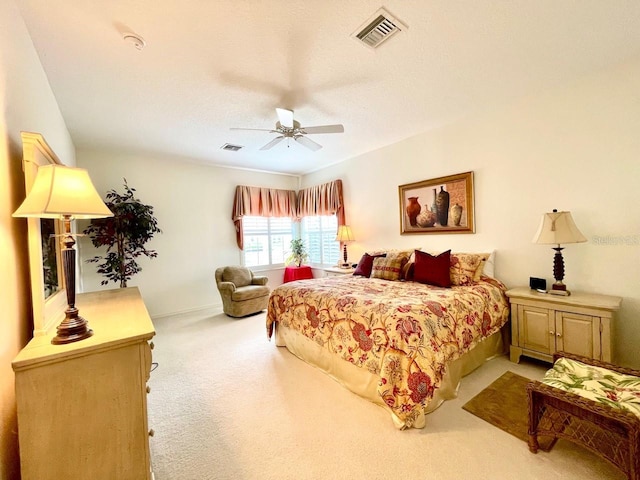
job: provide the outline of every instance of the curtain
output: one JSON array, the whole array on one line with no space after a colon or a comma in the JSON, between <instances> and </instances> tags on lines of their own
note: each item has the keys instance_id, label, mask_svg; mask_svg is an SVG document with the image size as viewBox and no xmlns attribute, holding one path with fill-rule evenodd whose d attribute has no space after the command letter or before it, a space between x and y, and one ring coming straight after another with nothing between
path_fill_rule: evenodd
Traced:
<instances>
[{"instance_id":1,"label":"curtain","mask_svg":"<svg viewBox=\"0 0 640 480\"><path fill-rule=\"evenodd\" d=\"M298 201L297 214L299 219L305 216L310 216L331 215L336 214L338 219L338 225L345 225L345 220L342 180L336 180L331 182L303 189L298 192Z\"/></svg>"},{"instance_id":2,"label":"curtain","mask_svg":"<svg viewBox=\"0 0 640 480\"><path fill-rule=\"evenodd\" d=\"M236 238L238 247L242 250L243 245L242 216L285 217L297 218L296 199L296 191L247 186L237 186L236 188L232 216L236 231Z\"/></svg>"}]
</instances>

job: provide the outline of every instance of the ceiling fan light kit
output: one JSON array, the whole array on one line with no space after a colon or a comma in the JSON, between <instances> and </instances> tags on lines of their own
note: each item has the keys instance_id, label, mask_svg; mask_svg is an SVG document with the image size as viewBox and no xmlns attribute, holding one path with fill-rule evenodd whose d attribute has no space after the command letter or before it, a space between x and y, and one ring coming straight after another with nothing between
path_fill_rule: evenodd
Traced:
<instances>
[{"instance_id":1,"label":"ceiling fan light kit","mask_svg":"<svg viewBox=\"0 0 640 480\"><path fill-rule=\"evenodd\" d=\"M278 119L274 129L233 128L230 130L240 130L263 131L280 134L275 138L259 149L262 150L269 150L284 139L292 139L296 142L313 151L320 150L323 146L304 135L313 134L344 133L344 127L340 124L303 127L293 117L293 111L288 109L276 108Z\"/></svg>"}]
</instances>

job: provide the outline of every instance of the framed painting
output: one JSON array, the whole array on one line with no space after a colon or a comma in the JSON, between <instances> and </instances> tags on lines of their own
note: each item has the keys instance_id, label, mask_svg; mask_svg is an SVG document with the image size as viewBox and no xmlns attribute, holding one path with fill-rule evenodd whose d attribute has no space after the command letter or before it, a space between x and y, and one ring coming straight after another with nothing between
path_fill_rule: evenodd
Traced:
<instances>
[{"instance_id":1,"label":"framed painting","mask_svg":"<svg viewBox=\"0 0 640 480\"><path fill-rule=\"evenodd\" d=\"M474 212L473 171L464 173L436 178L399 186L400 226L402 235L407 234L454 233L475 233Z\"/></svg>"}]
</instances>

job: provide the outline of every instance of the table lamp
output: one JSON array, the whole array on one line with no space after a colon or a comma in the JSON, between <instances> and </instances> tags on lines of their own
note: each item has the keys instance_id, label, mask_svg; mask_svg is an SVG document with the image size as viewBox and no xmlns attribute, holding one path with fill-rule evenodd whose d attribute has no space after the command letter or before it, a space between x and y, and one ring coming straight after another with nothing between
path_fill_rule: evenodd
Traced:
<instances>
[{"instance_id":1,"label":"table lamp","mask_svg":"<svg viewBox=\"0 0 640 480\"><path fill-rule=\"evenodd\" d=\"M51 218L62 220L64 229L61 236L63 271L68 305L65 311L65 318L57 328L57 335L51 340L52 344L64 344L82 340L91 336L93 332L88 326L87 321L79 315L79 311L75 306L75 284L76 260L75 241L71 232L71 220L109 217L113 215L100 197L90 179L87 170L59 165L46 165L38 168L37 174L32 187L24 201L14 213L13 217Z\"/></svg>"},{"instance_id":2,"label":"table lamp","mask_svg":"<svg viewBox=\"0 0 640 480\"><path fill-rule=\"evenodd\" d=\"M350 226L346 225L340 225L337 232L336 241L343 243L343 257L344 263L341 265L344 269L349 267L347 252L347 243L355 240L352 233Z\"/></svg>"},{"instance_id":3,"label":"table lamp","mask_svg":"<svg viewBox=\"0 0 640 480\"><path fill-rule=\"evenodd\" d=\"M557 295L571 295L562 281L564 277L564 261L561 253L563 249L559 244L578 243L582 243L588 241L578 229L574 222L570 212L564 211L559 213L555 208L553 212L543 214L538 230L534 237L533 242L539 244L555 244L558 246L553 248L556 252L554 258L554 275L555 281L549 293Z\"/></svg>"}]
</instances>

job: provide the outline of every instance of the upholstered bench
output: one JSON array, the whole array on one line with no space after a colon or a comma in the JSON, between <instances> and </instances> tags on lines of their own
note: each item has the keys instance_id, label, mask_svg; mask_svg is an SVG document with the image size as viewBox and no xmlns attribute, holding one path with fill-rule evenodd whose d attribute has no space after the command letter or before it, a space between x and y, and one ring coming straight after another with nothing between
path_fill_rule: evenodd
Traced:
<instances>
[{"instance_id":1,"label":"upholstered bench","mask_svg":"<svg viewBox=\"0 0 640 480\"><path fill-rule=\"evenodd\" d=\"M554 357L554 366L546 373L542 382L532 381L527 386L529 405L529 448L532 453L538 453L538 436L553 437L552 446L558 438L566 439L590 450L607 460L627 475L630 480L640 480L640 371L634 370L579 356L558 352Z\"/></svg>"}]
</instances>

